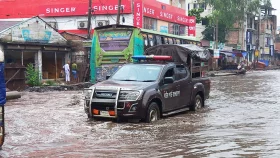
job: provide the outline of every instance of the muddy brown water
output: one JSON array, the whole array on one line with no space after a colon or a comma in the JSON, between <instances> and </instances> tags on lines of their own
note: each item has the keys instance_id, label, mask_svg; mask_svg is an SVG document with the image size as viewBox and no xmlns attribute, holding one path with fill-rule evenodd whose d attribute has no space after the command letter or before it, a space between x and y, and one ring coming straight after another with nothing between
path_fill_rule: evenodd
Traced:
<instances>
[{"instance_id":1,"label":"muddy brown water","mask_svg":"<svg viewBox=\"0 0 280 158\"><path fill-rule=\"evenodd\" d=\"M187 112L162 119L153 124L139 123L117 123L109 120L97 121L88 120L83 110L83 102L81 92L48 92L42 93L30 92L24 93L21 99L11 101L6 104L6 137L4 146L0 153L0 157L192 157L269 157L279 157L280 151L280 71L260 71L246 74L245 76L232 76L212 78L212 85L211 98L207 101L206 106L203 110L195 113L191 112Z\"/></svg>"}]
</instances>

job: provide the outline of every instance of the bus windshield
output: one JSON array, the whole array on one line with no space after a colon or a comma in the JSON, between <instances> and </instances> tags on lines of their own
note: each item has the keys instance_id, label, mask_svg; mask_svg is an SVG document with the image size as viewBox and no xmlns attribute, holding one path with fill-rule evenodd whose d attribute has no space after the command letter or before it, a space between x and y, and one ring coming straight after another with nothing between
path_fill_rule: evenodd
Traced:
<instances>
[{"instance_id":1,"label":"bus windshield","mask_svg":"<svg viewBox=\"0 0 280 158\"><path fill-rule=\"evenodd\" d=\"M161 70L162 69L161 66L153 65L136 65L130 64L132 65L125 65L118 70L111 78L113 80L129 81L148 82L153 82L157 80Z\"/></svg>"},{"instance_id":2,"label":"bus windshield","mask_svg":"<svg viewBox=\"0 0 280 158\"><path fill-rule=\"evenodd\" d=\"M128 47L132 32L132 30L107 30L105 31L99 31L98 34L99 38L100 46L104 51L123 51L124 49Z\"/></svg>"}]
</instances>

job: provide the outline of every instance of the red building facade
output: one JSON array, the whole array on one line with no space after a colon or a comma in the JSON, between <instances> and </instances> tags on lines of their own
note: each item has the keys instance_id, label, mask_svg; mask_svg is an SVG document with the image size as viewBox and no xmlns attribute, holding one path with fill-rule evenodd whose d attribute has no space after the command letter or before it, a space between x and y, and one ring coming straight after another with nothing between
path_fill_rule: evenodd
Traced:
<instances>
[{"instance_id":1,"label":"red building facade","mask_svg":"<svg viewBox=\"0 0 280 158\"><path fill-rule=\"evenodd\" d=\"M35 16L39 16L49 23L55 23L58 30L81 34L86 34L87 32L84 27L79 26L82 21L87 22L88 6L88 0L15 0L2 0L0 3L0 20L19 20ZM186 10L166 4L158 2L155 0L122 0L122 7L121 16L126 20L121 24L129 25L161 32L169 33L179 35L184 35L195 36L195 30L196 22L195 17L186 16ZM93 17L92 28L99 26L105 21L107 22L103 24L111 24L115 23L118 8L118 4L117 0L92 0Z\"/></svg>"}]
</instances>

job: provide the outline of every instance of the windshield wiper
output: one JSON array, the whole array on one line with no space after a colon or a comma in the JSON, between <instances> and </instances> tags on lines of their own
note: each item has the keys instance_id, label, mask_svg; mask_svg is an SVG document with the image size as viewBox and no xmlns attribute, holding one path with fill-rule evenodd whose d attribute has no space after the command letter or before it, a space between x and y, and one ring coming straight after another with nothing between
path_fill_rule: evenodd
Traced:
<instances>
[{"instance_id":1,"label":"windshield wiper","mask_svg":"<svg viewBox=\"0 0 280 158\"><path fill-rule=\"evenodd\" d=\"M154 82L156 80L144 80L141 82Z\"/></svg>"}]
</instances>

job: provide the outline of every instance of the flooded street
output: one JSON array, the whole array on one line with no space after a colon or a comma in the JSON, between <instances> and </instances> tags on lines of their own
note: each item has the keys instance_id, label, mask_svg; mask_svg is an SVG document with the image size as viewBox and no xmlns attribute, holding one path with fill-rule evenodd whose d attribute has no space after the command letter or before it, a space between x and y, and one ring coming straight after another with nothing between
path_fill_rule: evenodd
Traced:
<instances>
[{"instance_id":1,"label":"flooded street","mask_svg":"<svg viewBox=\"0 0 280 158\"><path fill-rule=\"evenodd\" d=\"M279 157L280 151L280 71L260 71L258 72L251 72L243 76L232 76L212 78L211 97L206 103L206 108L198 112L188 112L170 117L164 118L154 124L138 123L118 123L110 121L98 121L88 120L83 108L82 92L66 92L24 93L21 99L11 101L6 104L6 136L3 149L0 153L2 157L118 157L214 157Z\"/></svg>"}]
</instances>

